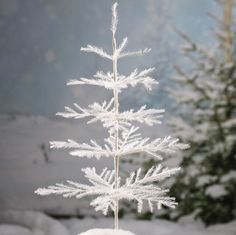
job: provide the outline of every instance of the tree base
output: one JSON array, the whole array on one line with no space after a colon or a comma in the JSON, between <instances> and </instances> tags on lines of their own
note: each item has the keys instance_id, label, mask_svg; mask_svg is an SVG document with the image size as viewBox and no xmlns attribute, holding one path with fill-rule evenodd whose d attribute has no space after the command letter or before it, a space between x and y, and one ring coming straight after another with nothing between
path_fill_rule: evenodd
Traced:
<instances>
[{"instance_id":1,"label":"tree base","mask_svg":"<svg viewBox=\"0 0 236 235\"><path fill-rule=\"evenodd\" d=\"M122 230L118 229L120 230L108 229L92 229L90 230L89 230L85 232L78 234L79 235L136 235L128 231Z\"/></svg>"}]
</instances>

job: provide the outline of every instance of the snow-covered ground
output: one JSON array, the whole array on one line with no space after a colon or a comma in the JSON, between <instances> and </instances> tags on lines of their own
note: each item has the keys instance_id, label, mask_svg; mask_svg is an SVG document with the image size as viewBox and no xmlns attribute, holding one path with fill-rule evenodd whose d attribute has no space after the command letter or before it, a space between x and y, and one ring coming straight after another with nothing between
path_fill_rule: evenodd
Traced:
<instances>
[{"instance_id":1,"label":"snow-covered ground","mask_svg":"<svg viewBox=\"0 0 236 235\"><path fill-rule=\"evenodd\" d=\"M120 228L130 231L137 235L147 235L145 234L152 235L236 235L236 221L226 224L213 226L206 228L201 224L197 223L178 224L163 220L144 221L127 219L128 220L120 220ZM79 232L85 231L92 228L112 228L113 224L113 220L104 218L99 220L88 218L83 220L72 219L64 222L64 223L69 230L71 234L75 235Z\"/></svg>"},{"instance_id":2,"label":"snow-covered ground","mask_svg":"<svg viewBox=\"0 0 236 235\"><path fill-rule=\"evenodd\" d=\"M81 235L136 235L134 234L129 231L124 230L120 229L116 230L112 229L92 229L90 230L89 230L85 232L78 234Z\"/></svg>"},{"instance_id":3,"label":"snow-covered ground","mask_svg":"<svg viewBox=\"0 0 236 235\"><path fill-rule=\"evenodd\" d=\"M1 211L0 214L0 235L59 235L57 234L64 235L70 235L67 228L59 222L43 214L38 212L28 211Z\"/></svg>"},{"instance_id":4,"label":"snow-covered ground","mask_svg":"<svg viewBox=\"0 0 236 235\"><path fill-rule=\"evenodd\" d=\"M91 218L79 219L71 219L60 221L55 220L45 215L38 212L23 212L10 211L6 212L0 212L0 235L71 235L75 235L94 228L113 228L113 220L107 218L95 219ZM137 235L190 235L236 235L236 221L227 224L217 225L206 228L200 223L186 223L178 224L162 220L144 221L128 219L120 220L120 228L131 232ZM99 235L106 235L104 234L96 234Z\"/></svg>"},{"instance_id":5,"label":"snow-covered ground","mask_svg":"<svg viewBox=\"0 0 236 235\"><path fill-rule=\"evenodd\" d=\"M69 138L73 138L82 141L86 141L90 138L90 134L93 133L92 137L100 140L103 133L101 128L97 125L85 127L84 123L77 122L63 121L56 119L49 119L44 117L26 116L16 116L16 119L11 119L7 116L0 116L0 183L1 187L0 200L0 209L27 209L46 210L52 213L75 214L81 214L85 211L89 210L88 203L84 201L72 200L66 200L60 197L39 197L33 193L39 187L45 186L70 179L83 181L84 179L80 169L84 167L97 165L98 169L113 163L106 160L97 161L93 159L80 159L70 156L67 152L61 151L49 151L48 146L49 140L64 140ZM46 159L44 154L47 155Z\"/></svg>"},{"instance_id":6,"label":"snow-covered ground","mask_svg":"<svg viewBox=\"0 0 236 235\"><path fill-rule=\"evenodd\" d=\"M84 179L80 169L89 166L96 166L98 169L106 166L112 167L113 161L105 158L99 161L92 159L80 159L75 157L69 156L67 152L61 151L50 151L47 143L51 140L64 140L70 138L80 141L85 142L92 138L101 142L105 134L101 125L94 125L86 126L85 122L56 119L51 119L38 116L26 116L20 115L13 118L6 115L0 115L0 184L1 188L0 199L0 235L75 235L94 228L113 228L113 220L102 217L101 213L96 213L99 219L88 217L84 219L71 219L58 221L47 216L39 212L25 211L30 210L48 211L52 214L83 214L90 214L94 215L94 209L89 207L89 199L80 200L72 199L64 199L60 197L41 197L34 194L34 190L40 187L45 186L70 179L84 183ZM136 221L129 218L120 221L120 227L137 235L149 234L150 235L190 235L230 235L236 234L236 222L226 225L219 225L205 229L202 225L197 223L179 224L159 220L149 221ZM162 126L157 126L156 129L144 129L144 135L155 136L163 136L166 131ZM3 211L10 208L15 211ZM176 158L172 164L176 166Z\"/></svg>"},{"instance_id":7,"label":"snow-covered ground","mask_svg":"<svg viewBox=\"0 0 236 235\"><path fill-rule=\"evenodd\" d=\"M75 235L93 228L113 228L113 220L104 218L98 213L95 214L101 219L95 219L87 217L81 220L77 219L62 220L58 221L38 212L22 211L10 211L4 212L5 209L24 210L32 210L47 211L54 214L94 214L94 210L89 207L89 199L79 200L73 199L67 200L60 197L40 197L34 194L34 190L40 187L64 181L67 179L85 181L79 169L89 166L95 166L99 169L105 166L112 167L113 162L106 159L102 159L98 161L94 159L79 159L68 155L68 152L58 151L51 151L47 148L49 140L64 140L70 138L84 142L92 138L100 142L105 134L100 125L94 125L86 126L84 122L80 121L73 122L67 120L51 119L43 117L27 116L16 116L15 118L5 115L0 115L0 184L1 188L0 199L0 235ZM190 235L236 235L236 221L228 224L212 226L206 229L200 224L187 222L183 220L178 224L160 220L149 221L137 221L127 218L119 222L122 229L130 231L137 235L141 235L145 234L152 235ZM161 126L157 126L156 129L144 129L144 135L155 136L163 136L166 130ZM173 165L177 165L174 157Z\"/></svg>"}]
</instances>

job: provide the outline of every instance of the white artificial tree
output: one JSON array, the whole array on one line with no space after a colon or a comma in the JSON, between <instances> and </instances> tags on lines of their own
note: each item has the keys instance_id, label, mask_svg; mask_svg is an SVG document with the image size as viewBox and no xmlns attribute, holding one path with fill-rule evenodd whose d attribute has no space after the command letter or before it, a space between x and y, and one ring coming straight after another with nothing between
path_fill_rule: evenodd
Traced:
<instances>
[{"instance_id":1,"label":"white artificial tree","mask_svg":"<svg viewBox=\"0 0 236 235\"><path fill-rule=\"evenodd\" d=\"M137 201L138 212L142 211L144 200L148 205L151 212L156 205L159 210L162 205L172 208L176 206L175 198L167 196L168 190L159 188L156 183L176 173L180 168L167 169L161 165L151 167L143 176L141 173L141 168L134 172L132 172L128 178L123 181L119 175L119 162L121 157L142 152L147 154L159 160L162 160L162 154L167 154L172 153L180 149L186 149L188 145L180 143L178 139L169 136L152 140L148 138L143 138L138 131L139 128L132 125L133 122L146 124L150 126L161 123L160 119L163 117L164 109L147 109L145 105L136 111L132 109L124 112L119 112L119 95L124 89L138 85L143 85L149 90L159 82L148 76L155 68L148 68L140 72L136 69L128 75L122 75L118 73L118 60L131 56L142 56L151 51L148 48L132 52L124 51L128 41L125 37L119 46L117 44L116 35L118 19L117 12L117 2L112 6L112 22L111 26L112 38L112 54L107 53L101 48L90 45L81 49L82 51L94 53L112 62L112 72L106 72L98 71L92 79L83 78L69 81L67 85L93 85L103 87L113 92L113 98L100 104L96 102L84 109L75 103L73 108L65 107L65 111L56 114L66 118L73 118L78 119L86 117L90 118L89 123L101 121L103 125L108 131L109 137L104 140L105 142L104 146L99 145L95 140L91 140L90 143L79 143L70 139L66 141L54 141L50 142L51 148L56 149L69 149L72 156L93 158L110 157L114 159L114 169L109 171L106 167L101 173L97 172L95 167L82 169L91 185L81 184L73 181L69 181L44 188L37 189L36 193L40 195L48 195L52 194L61 195L65 197L72 197L81 198L88 195L97 195L90 205L94 206L96 211L101 211L106 215L110 209L114 212L115 222L115 229L118 230L118 222L119 200L124 199L133 200Z\"/></svg>"}]
</instances>

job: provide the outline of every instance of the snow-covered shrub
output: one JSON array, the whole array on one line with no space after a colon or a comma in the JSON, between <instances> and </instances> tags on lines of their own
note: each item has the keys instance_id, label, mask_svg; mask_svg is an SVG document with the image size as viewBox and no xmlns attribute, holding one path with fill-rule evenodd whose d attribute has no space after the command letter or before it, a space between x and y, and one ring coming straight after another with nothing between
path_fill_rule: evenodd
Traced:
<instances>
[{"instance_id":1,"label":"snow-covered shrub","mask_svg":"<svg viewBox=\"0 0 236 235\"><path fill-rule=\"evenodd\" d=\"M224 13L223 17L213 16L218 23L215 28L213 37L209 39L211 45L203 46L196 43L187 35L178 29L177 31L186 44L182 48L185 56L189 63L180 65L176 65L176 75L174 78L176 85L171 94L180 105L177 105L179 116L172 118L171 123L178 137L191 143L191 148L185 155L182 161L183 171L177 176L174 184L171 190L177 197L180 202L175 215L171 215L173 219L177 219L188 214L192 214L201 219L207 224L230 221L236 218L236 118L236 68L235 47L236 43L234 22L232 0L228 1L219 1L220 7Z\"/></svg>"}]
</instances>

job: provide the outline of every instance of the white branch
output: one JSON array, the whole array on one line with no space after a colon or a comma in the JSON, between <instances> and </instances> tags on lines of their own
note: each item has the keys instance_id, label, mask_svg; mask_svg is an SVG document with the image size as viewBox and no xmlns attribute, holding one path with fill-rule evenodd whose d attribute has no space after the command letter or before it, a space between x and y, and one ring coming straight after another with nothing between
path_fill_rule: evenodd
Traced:
<instances>
[{"instance_id":1,"label":"white branch","mask_svg":"<svg viewBox=\"0 0 236 235\"><path fill-rule=\"evenodd\" d=\"M121 92L124 89L128 88L129 86L134 87L139 84L143 85L149 90L151 90L153 86L158 84L158 82L154 79L149 76L150 73L154 71L154 68L150 68L139 72L136 68L130 75L126 76L122 75L118 75L117 80L116 82L113 78L113 73L109 72L105 73L101 71L99 71L92 77L95 77L91 79L85 78L80 78L80 80L73 79L68 82L67 85L93 85L103 87L107 89L112 90L117 89L117 92Z\"/></svg>"},{"instance_id":2,"label":"white branch","mask_svg":"<svg viewBox=\"0 0 236 235\"><path fill-rule=\"evenodd\" d=\"M164 138L158 138L151 141L149 138L143 138L140 134L135 132L139 129L136 127L132 126L128 128L123 127L121 131L121 136L118 141L119 141L119 148L117 151L114 145L114 137L111 132L109 138L105 139L106 144L103 147L99 145L93 140L90 141L90 144L83 143L83 144L78 143L72 140L68 140L67 142L61 141L54 141L50 142L51 148L58 149L58 148L69 149L74 149L68 153L73 156L84 157L90 158L95 157L99 160L102 156L106 157L123 156L142 152L152 156L162 161L162 153L164 155L173 153L179 150L182 150L190 147L186 144L179 143L179 139L168 136Z\"/></svg>"},{"instance_id":3,"label":"white branch","mask_svg":"<svg viewBox=\"0 0 236 235\"><path fill-rule=\"evenodd\" d=\"M174 200L174 198L167 197L166 194L169 190L163 190L152 183L158 182L176 173L180 168L170 169L167 168L163 169L161 165L151 168L145 175L141 180L140 177L141 168L136 172L132 172L129 178L127 178L124 185L120 186L120 177L118 180L118 189L115 188L114 170L108 170L106 167L99 175L94 168L86 168L81 170L85 172L85 178L87 178L91 185L86 185L71 181L66 181L66 184L61 183L45 188L40 188L35 191L35 193L44 196L53 194L56 195L61 195L66 198L71 197L81 198L85 196L92 195L97 195L97 197L89 204L95 207L95 210L100 210L106 215L110 207L114 211L114 204L116 199L138 200L138 211L140 212L142 208L143 201L147 200L149 205L151 212L153 208L153 203L156 203L158 208L162 205L173 207L177 204Z\"/></svg>"},{"instance_id":4,"label":"white branch","mask_svg":"<svg viewBox=\"0 0 236 235\"><path fill-rule=\"evenodd\" d=\"M82 46L81 51L90 52L94 53L102 57L112 60L112 56L107 53L102 49L104 48L99 48L95 46L91 45L87 45L87 47L83 47Z\"/></svg>"},{"instance_id":5,"label":"white branch","mask_svg":"<svg viewBox=\"0 0 236 235\"><path fill-rule=\"evenodd\" d=\"M91 117L91 118L88 123L91 123L99 120L105 123L112 121L109 119L113 119L114 109L112 106L114 102L114 101L112 98L108 103L105 101L101 104L100 104L96 102L88 107L87 109L85 108L80 107L78 104L74 104L75 108L74 109L67 107L65 107L65 111L67 112L60 112L55 115L57 115L62 116L66 118L73 118L78 119L87 117Z\"/></svg>"},{"instance_id":6,"label":"white branch","mask_svg":"<svg viewBox=\"0 0 236 235\"><path fill-rule=\"evenodd\" d=\"M140 123L144 123L150 126L151 126L154 124L161 124L160 118L162 118L165 111L164 109L146 109L146 105L143 105L139 110L135 111L132 108L131 110L122 112L119 116L119 120L126 121L128 121L130 124L132 120Z\"/></svg>"},{"instance_id":7,"label":"white branch","mask_svg":"<svg viewBox=\"0 0 236 235\"><path fill-rule=\"evenodd\" d=\"M150 140L149 138L142 138L140 134L138 132L136 135L137 128L131 127L130 129L124 130L122 136L123 140L120 140L121 147L120 148L118 154L122 156L125 155L137 153L142 152L146 153L162 161L162 156L161 158L160 154L168 154L173 153L179 150L187 149L190 145L179 143L179 138L173 138L169 136L168 136L164 138L158 138L151 141Z\"/></svg>"},{"instance_id":8,"label":"white branch","mask_svg":"<svg viewBox=\"0 0 236 235\"><path fill-rule=\"evenodd\" d=\"M80 80L73 79L68 82L67 85L92 85L104 87L104 88L112 90L114 88L115 84L113 79L113 74L109 72L107 74L103 73L105 72L99 71L94 75L94 79L80 78Z\"/></svg>"},{"instance_id":9,"label":"white branch","mask_svg":"<svg viewBox=\"0 0 236 235\"><path fill-rule=\"evenodd\" d=\"M111 30L114 35L115 35L117 29L118 21L117 6L119 5L116 3L114 3L112 7L112 19Z\"/></svg>"},{"instance_id":10,"label":"white branch","mask_svg":"<svg viewBox=\"0 0 236 235\"><path fill-rule=\"evenodd\" d=\"M85 172L85 178L87 178L91 185L86 185L71 181L67 181L66 184L61 183L51 186L46 187L48 188L40 188L35 191L35 193L44 196L53 194L57 195L61 195L64 197L72 197L81 198L85 196L92 195L97 195L98 197L92 201L90 205L94 206L96 210L102 210L103 214L107 214L109 207L113 210L113 202L115 197L114 184L114 170L108 170L107 168L103 169L102 174L97 174L95 168L86 168L81 170ZM117 180L120 182L120 179Z\"/></svg>"},{"instance_id":11,"label":"white branch","mask_svg":"<svg viewBox=\"0 0 236 235\"><path fill-rule=\"evenodd\" d=\"M148 90L151 90L153 85L157 85L158 83L157 81L149 76L149 72L150 73L154 71L154 68L150 68L139 72L138 71L136 68L130 75L126 76L128 77L122 76L121 75L118 79L120 87L126 88L127 87L130 85L130 86L134 87L139 84L141 84L145 86Z\"/></svg>"},{"instance_id":12,"label":"white branch","mask_svg":"<svg viewBox=\"0 0 236 235\"><path fill-rule=\"evenodd\" d=\"M68 142L64 141L52 141L48 142L50 143L50 148L53 149L72 149L79 148L80 146L80 144L73 140L69 139L66 141Z\"/></svg>"},{"instance_id":13,"label":"white branch","mask_svg":"<svg viewBox=\"0 0 236 235\"><path fill-rule=\"evenodd\" d=\"M118 58L120 58L118 59L126 57L131 56L141 56L145 55L151 51L151 49L149 48L144 48L146 49L130 52L125 52L120 54Z\"/></svg>"},{"instance_id":14,"label":"white branch","mask_svg":"<svg viewBox=\"0 0 236 235\"><path fill-rule=\"evenodd\" d=\"M58 148L67 149L74 149L69 152L70 155L74 156L91 158L94 157L98 159L99 159L103 156L105 157L109 157L113 156L113 151L109 146L105 145L106 148L101 147L103 146L98 145L96 141L92 140L90 140L90 144L84 143L81 144L76 142L77 141L69 140L67 142L65 141L51 141L50 143L50 147L54 149L60 149Z\"/></svg>"},{"instance_id":15,"label":"white branch","mask_svg":"<svg viewBox=\"0 0 236 235\"><path fill-rule=\"evenodd\" d=\"M163 190L153 184L160 181L165 179L178 172L181 168L174 168L172 169L164 168L160 165L150 168L144 176L144 177L140 179L141 168L136 171L131 173L129 178L126 179L126 183L121 188L121 190L125 191L130 197L138 202L138 212L141 212L143 207L143 201L147 201L149 208L152 213L154 202L159 210L162 204L163 205L174 208L177 204L174 198L166 196L167 190Z\"/></svg>"},{"instance_id":16,"label":"white branch","mask_svg":"<svg viewBox=\"0 0 236 235\"><path fill-rule=\"evenodd\" d=\"M116 52L117 58L123 50L124 50L127 45L128 41L128 39L126 36L122 41L122 42L117 49Z\"/></svg>"},{"instance_id":17,"label":"white branch","mask_svg":"<svg viewBox=\"0 0 236 235\"><path fill-rule=\"evenodd\" d=\"M92 123L97 121L101 121L104 127L109 128L115 125L118 121L121 128L126 127L131 125L131 122L135 121L140 123L144 123L150 126L154 124L161 124L160 119L163 117L164 109L146 109L145 105L140 108L139 110L135 111L133 109L116 114L114 108L114 99L112 98L109 102L105 101L101 104L96 102L87 108L81 108L78 104L74 104L75 108L65 107L65 112L59 112L55 115L61 116L65 118L73 118L78 119L88 117L91 119L87 123Z\"/></svg>"}]
</instances>

